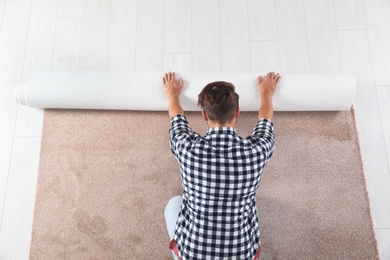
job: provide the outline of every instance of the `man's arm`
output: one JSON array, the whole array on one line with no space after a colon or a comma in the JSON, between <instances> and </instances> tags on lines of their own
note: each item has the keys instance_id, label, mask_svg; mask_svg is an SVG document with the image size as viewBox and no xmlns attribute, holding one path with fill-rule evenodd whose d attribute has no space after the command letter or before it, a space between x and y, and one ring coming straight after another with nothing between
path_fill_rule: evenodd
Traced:
<instances>
[{"instance_id":1,"label":"man's arm","mask_svg":"<svg viewBox=\"0 0 390 260\"><path fill-rule=\"evenodd\" d=\"M258 88L261 94L261 105L259 110L258 119L266 118L270 120L274 119L273 118L273 104L272 97L275 90L279 82L281 77L278 73L270 72L264 78L263 80L262 76L258 76L258 83L257 81Z\"/></svg>"},{"instance_id":2,"label":"man's arm","mask_svg":"<svg viewBox=\"0 0 390 260\"><path fill-rule=\"evenodd\" d=\"M171 119L176 115L180 114L184 114L184 112L182 108L180 103L179 96L182 90L183 84L183 80L180 79L178 82L175 80L175 72L171 73L171 72L167 73L166 73L162 79L164 87L164 90L168 98L168 106L169 118Z\"/></svg>"}]
</instances>

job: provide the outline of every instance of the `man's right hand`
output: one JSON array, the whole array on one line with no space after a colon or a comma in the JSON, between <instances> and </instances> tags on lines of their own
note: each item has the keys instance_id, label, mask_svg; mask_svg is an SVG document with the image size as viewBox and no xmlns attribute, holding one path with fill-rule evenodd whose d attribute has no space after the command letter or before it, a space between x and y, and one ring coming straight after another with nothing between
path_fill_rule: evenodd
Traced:
<instances>
[{"instance_id":1,"label":"man's right hand","mask_svg":"<svg viewBox=\"0 0 390 260\"><path fill-rule=\"evenodd\" d=\"M168 111L170 120L173 116L174 116L178 114L184 114L184 112L182 108L180 103L179 96L183 88L183 80L176 81L175 76L175 72L168 72L170 73L165 73L165 74L162 79L162 84L163 82L165 92L168 98Z\"/></svg>"},{"instance_id":2,"label":"man's right hand","mask_svg":"<svg viewBox=\"0 0 390 260\"><path fill-rule=\"evenodd\" d=\"M259 120L263 118L267 118L270 120L274 119L273 118L273 106L272 97L277 86L281 78L281 76L277 73L271 72L267 74L264 79L260 75L258 78L257 85L259 90L261 94L261 105L259 110L259 114L258 116Z\"/></svg>"},{"instance_id":3,"label":"man's right hand","mask_svg":"<svg viewBox=\"0 0 390 260\"><path fill-rule=\"evenodd\" d=\"M282 77L278 74L280 73L269 72L264 78L264 80L262 76L259 76L257 79L257 85L260 92L262 96L265 96L272 97L273 94L281 78Z\"/></svg>"},{"instance_id":4,"label":"man's right hand","mask_svg":"<svg viewBox=\"0 0 390 260\"><path fill-rule=\"evenodd\" d=\"M165 92L168 98L173 96L174 97L178 97L180 94L182 90L183 86L183 80L181 79L178 80L180 81L176 81L175 76L175 72L168 72L170 73L165 73L165 74L162 79L163 84Z\"/></svg>"}]
</instances>

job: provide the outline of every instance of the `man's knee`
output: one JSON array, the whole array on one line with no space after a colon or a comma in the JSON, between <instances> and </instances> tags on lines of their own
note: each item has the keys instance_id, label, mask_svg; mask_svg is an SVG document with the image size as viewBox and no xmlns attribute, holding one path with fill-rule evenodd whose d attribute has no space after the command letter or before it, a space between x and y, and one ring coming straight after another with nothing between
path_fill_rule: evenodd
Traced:
<instances>
[{"instance_id":1,"label":"man's knee","mask_svg":"<svg viewBox=\"0 0 390 260\"><path fill-rule=\"evenodd\" d=\"M170 217L169 215L175 212L175 213L180 211L181 206L182 198L181 196L176 196L171 198L165 208L164 215L166 219Z\"/></svg>"}]
</instances>

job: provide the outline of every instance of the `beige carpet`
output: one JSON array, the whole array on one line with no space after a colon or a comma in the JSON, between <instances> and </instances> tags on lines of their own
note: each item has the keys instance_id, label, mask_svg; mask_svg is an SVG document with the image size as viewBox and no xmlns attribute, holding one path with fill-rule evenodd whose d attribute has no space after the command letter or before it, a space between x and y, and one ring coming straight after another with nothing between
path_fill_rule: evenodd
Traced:
<instances>
[{"instance_id":1,"label":"beige carpet","mask_svg":"<svg viewBox=\"0 0 390 260\"><path fill-rule=\"evenodd\" d=\"M178 166L170 151L168 144L168 120L167 112L93 111L45 110L36 202L30 255L31 259L171 259L171 253L167 247L168 239L163 213L165 205L172 196L181 194L181 186ZM257 194L262 242L262 259L377 259L376 243L371 220L353 111L343 112L276 113L274 121L276 133L276 148L273 158L264 172L262 182ZM238 132L242 137L250 134L257 118L257 113L242 113L237 125ZM199 113L189 113L188 118L194 130L203 134L207 129Z\"/></svg>"}]
</instances>

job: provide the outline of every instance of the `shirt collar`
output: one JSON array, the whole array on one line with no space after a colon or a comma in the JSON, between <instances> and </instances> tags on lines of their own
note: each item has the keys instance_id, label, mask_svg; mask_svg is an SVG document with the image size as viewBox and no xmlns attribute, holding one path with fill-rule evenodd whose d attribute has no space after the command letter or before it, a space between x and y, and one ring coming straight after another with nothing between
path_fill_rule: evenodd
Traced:
<instances>
[{"instance_id":1,"label":"shirt collar","mask_svg":"<svg viewBox=\"0 0 390 260\"><path fill-rule=\"evenodd\" d=\"M235 128L229 127L216 127L214 128L209 128L206 133L206 138L209 137L209 138L214 136L217 135L229 135L236 136L236 132Z\"/></svg>"},{"instance_id":2,"label":"shirt collar","mask_svg":"<svg viewBox=\"0 0 390 260\"><path fill-rule=\"evenodd\" d=\"M211 146L216 147L222 147L227 148L233 145L236 139L236 131L234 128L230 127L217 127L215 128L211 128L206 132L205 139Z\"/></svg>"}]
</instances>

